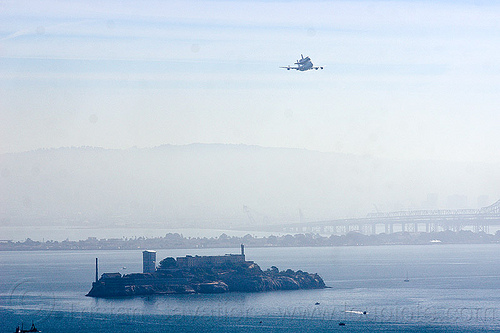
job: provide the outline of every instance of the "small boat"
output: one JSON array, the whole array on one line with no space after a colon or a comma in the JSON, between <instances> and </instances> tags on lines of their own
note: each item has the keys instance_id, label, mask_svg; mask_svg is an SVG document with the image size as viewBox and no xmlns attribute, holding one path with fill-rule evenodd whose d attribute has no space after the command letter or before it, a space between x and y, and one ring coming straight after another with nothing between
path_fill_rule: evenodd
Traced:
<instances>
[{"instance_id":1,"label":"small boat","mask_svg":"<svg viewBox=\"0 0 500 333\"><path fill-rule=\"evenodd\" d=\"M351 310L346 310L345 313L351 313L361 315L367 315L368 313L367 311Z\"/></svg>"},{"instance_id":2,"label":"small boat","mask_svg":"<svg viewBox=\"0 0 500 333\"><path fill-rule=\"evenodd\" d=\"M343 322L339 322L339 326L344 326L347 325Z\"/></svg>"},{"instance_id":3,"label":"small boat","mask_svg":"<svg viewBox=\"0 0 500 333\"><path fill-rule=\"evenodd\" d=\"M25 333L38 332L42 332L36 328L33 322L29 330L28 328L27 330L23 328L23 324L22 323L21 327L17 326L15 333Z\"/></svg>"},{"instance_id":4,"label":"small boat","mask_svg":"<svg viewBox=\"0 0 500 333\"><path fill-rule=\"evenodd\" d=\"M406 272L406 279L405 277L404 282L409 282L410 281L408 276L408 272Z\"/></svg>"}]
</instances>

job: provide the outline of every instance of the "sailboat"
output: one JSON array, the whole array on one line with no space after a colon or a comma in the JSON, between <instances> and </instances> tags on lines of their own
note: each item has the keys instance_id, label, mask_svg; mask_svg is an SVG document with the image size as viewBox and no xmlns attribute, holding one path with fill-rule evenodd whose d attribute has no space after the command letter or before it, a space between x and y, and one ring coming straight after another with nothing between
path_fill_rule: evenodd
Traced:
<instances>
[{"instance_id":1,"label":"sailboat","mask_svg":"<svg viewBox=\"0 0 500 333\"><path fill-rule=\"evenodd\" d=\"M36 332L41 332L35 326L33 322L32 323L31 328L26 330L26 329L23 328L23 324L22 323L21 328L18 325L15 332L15 333L19 333Z\"/></svg>"},{"instance_id":2,"label":"sailboat","mask_svg":"<svg viewBox=\"0 0 500 333\"><path fill-rule=\"evenodd\" d=\"M405 277L404 282L409 282L410 281L408 275L408 270L406 273L406 279Z\"/></svg>"}]
</instances>

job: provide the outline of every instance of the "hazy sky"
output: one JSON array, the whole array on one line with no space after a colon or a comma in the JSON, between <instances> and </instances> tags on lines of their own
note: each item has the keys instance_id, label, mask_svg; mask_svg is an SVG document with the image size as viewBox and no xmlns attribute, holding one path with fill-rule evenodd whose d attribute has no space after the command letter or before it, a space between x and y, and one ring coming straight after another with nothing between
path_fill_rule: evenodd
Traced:
<instances>
[{"instance_id":1,"label":"hazy sky","mask_svg":"<svg viewBox=\"0 0 500 333\"><path fill-rule=\"evenodd\" d=\"M212 143L237 143L300 148L408 159L422 158L500 162L500 111L500 4L495 1L266 1L44 1L1 0L0 5L0 153L64 146L99 146L110 148L146 147L164 144ZM302 53L311 57L315 65L326 66L324 71L296 72L278 68L294 62Z\"/></svg>"}]
</instances>

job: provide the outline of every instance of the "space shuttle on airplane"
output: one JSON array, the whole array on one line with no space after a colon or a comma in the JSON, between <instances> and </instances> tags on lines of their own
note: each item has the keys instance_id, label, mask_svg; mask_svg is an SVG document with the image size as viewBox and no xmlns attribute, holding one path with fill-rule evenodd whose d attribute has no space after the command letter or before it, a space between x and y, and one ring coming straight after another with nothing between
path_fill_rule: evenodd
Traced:
<instances>
[{"instance_id":1,"label":"space shuttle on airplane","mask_svg":"<svg viewBox=\"0 0 500 333\"><path fill-rule=\"evenodd\" d=\"M301 59L297 60L294 64L298 66L293 66L279 67L281 68L285 68L288 70L292 69L301 71L305 71L314 69L316 70L320 69L324 69L324 67L322 66L314 66L309 56L304 57L301 53Z\"/></svg>"}]
</instances>

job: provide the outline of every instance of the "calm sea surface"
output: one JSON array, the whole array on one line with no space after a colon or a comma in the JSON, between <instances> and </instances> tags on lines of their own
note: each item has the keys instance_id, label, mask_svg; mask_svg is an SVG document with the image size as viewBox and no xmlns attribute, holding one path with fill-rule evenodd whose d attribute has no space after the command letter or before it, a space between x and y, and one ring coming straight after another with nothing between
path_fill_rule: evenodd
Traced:
<instances>
[{"instance_id":1,"label":"calm sea surface","mask_svg":"<svg viewBox=\"0 0 500 333\"><path fill-rule=\"evenodd\" d=\"M100 272L140 272L142 268L142 251L74 251L0 252L0 332L13 332L18 324L30 325L32 320L44 333L55 332L326 332L337 331L360 332L463 332L500 331L500 245L430 245L426 246L391 246L315 248L246 248L247 259L256 261L264 270L275 264L280 270L290 268L319 273L331 288L322 290L288 291L260 293L236 293L212 295L178 295L113 299L96 299L85 297L95 276L94 266L95 258L99 256ZM158 250L158 258L190 254L213 255L238 252L238 249L203 249L199 250ZM410 282L403 282L407 274Z\"/></svg>"}]
</instances>

